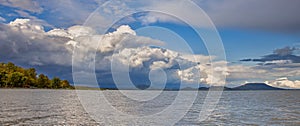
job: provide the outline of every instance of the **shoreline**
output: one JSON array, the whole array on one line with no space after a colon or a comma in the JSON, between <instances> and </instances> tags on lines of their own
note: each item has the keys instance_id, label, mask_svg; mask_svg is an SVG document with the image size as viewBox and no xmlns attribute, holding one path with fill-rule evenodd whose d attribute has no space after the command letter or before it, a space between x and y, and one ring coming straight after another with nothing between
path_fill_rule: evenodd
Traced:
<instances>
[{"instance_id":1,"label":"shoreline","mask_svg":"<svg viewBox=\"0 0 300 126\"><path fill-rule=\"evenodd\" d=\"M109 90L107 91L116 90L120 90L137 91L161 91L161 89L152 89L144 90L128 89L112 89L102 88L104 89L100 88L86 87L75 87L75 89L52 89L48 88L50 89L44 88L0 88L0 90L9 90L13 89L22 90L97 90L102 91ZM230 91L300 91L300 89L292 89L276 90L277 89L271 90L229 90L224 88L223 90L219 89L221 90L210 90L213 91L227 91L225 92ZM171 90L173 89L163 89L163 91L209 91L209 89L206 90L202 89L198 90L194 89L183 89L179 90L175 89Z\"/></svg>"}]
</instances>

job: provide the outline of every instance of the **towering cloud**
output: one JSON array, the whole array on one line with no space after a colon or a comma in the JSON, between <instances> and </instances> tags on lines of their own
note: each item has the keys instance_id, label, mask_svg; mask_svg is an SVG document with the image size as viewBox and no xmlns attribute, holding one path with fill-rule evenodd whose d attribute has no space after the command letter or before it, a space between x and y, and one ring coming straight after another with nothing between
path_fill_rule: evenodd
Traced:
<instances>
[{"instance_id":1,"label":"towering cloud","mask_svg":"<svg viewBox=\"0 0 300 126\"><path fill-rule=\"evenodd\" d=\"M220 77L223 75L227 75L226 68L218 67L218 64L223 64L227 62L217 62L212 64L216 65L212 70L211 67L212 62L210 60L215 57L199 55L184 54L170 50L157 47L164 44L164 42L146 37L136 35L135 31L126 25L118 27L116 31L102 35L96 33L96 31L89 27L83 26L73 26L67 29L53 29L47 32L43 28L41 25L36 24L29 19L16 19L15 21L1 25L1 53L2 61L12 61L18 64L37 66L48 70L46 66L53 65L59 67L56 69L69 69L72 65L72 56L75 49L78 53L76 59L84 64L83 66L74 66L77 67L82 67L83 71L95 57L96 59L96 70L105 73L109 73L112 59L118 60L118 62L130 65L130 71L136 73L133 75L139 75L138 72L142 75L148 77L148 73L152 70L162 69L169 75L168 79L168 83L178 83L181 79L184 83L195 84L200 83L211 84L220 84L218 80L225 79ZM156 47L152 47L154 44Z\"/></svg>"},{"instance_id":2,"label":"towering cloud","mask_svg":"<svg viewBox=\"0 0 300 126\"><path fill-rule=\"evenodd\" d=\"M42 26L35 24L28 19L16 19L16 20L6 25L2 24L0 25L1 33L0 39L1 39L0 45L1 51L0 55L2 60L6 61L11 60L23 64L36 65L59 64L57 65L71 64L71 60L68 60L71 55L65 48L65 44L68 39L66 38L59 38L55 37L47 36Z\"/></svg>"}]
</instances>

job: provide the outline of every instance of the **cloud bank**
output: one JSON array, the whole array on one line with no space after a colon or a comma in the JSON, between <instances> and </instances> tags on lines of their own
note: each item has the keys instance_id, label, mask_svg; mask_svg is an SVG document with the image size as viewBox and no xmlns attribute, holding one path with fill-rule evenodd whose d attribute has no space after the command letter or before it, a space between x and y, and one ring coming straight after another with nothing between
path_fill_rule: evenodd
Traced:
<instances>
[{"instance_id":1,"label":"cloud bank","mask_svg":"<svg viewBox=\"0 0 300 126\"><path fill-rule=\"evenodd\" d=\"M226 79L228 84L233 84L238 85L246 81L256 80L264 82L268 80L269 84L277 87L294 88L300 88L296 77L300 75L299 70L300 66L298 61L299 57L293 53L297 48L287 47L275 50L274 54L268 55L258 61L263 63L255 66L229 64L225 61L213 61L217 56L208 56L196 54L187 54L158 47L166 43L146 37L136 35L135 31L126 25L121 26L115 31L102 35L90 27L77 25L64 29L57 28L47 31L40 25L29 19L17 19L9 23L0 25L0 51L1 61L7 62L11 61L24 66L36 67L40 71L46 72L50 75L57 75L62 76L66 79L72 80L72 65L77 68L81 69L81 73L86 74L90 74L91 62L95 60L95 65L98 82L105 84L113 84L111 72L111 64L112 60L117 61L122 66L129 66L130 74L132 81L139 84L150 83L149 76L149 72L157 70L162 70L166 73L167 83L172 84L177 84L181 82L185 84L223 85L225 84L222 80ZM78 53L75 58L77 61L81 61L81 65L72 64L72 56L75 48ZM281 77L293 78L293 80L277 81L275 82L271 81ZM82 84L89 84L89 79L82 78ZM229 67L224 67L227 63ZM251 59L248 61L255 61Z\"/></svg>"},{"instance_id":2,"label":"cloud bank","mask_svg":"<svg viewBox=\"0 0 300 126\"><path fill-rule=\"evenodd\" d=\"M265 79L270 80L266 82L273 86L287 88L300 88L298 82L299 82L300 72L299 73L300 67L300 56L298 56L296 52L300 49L296 47L291 47L287 46L282 48L276 49L273 52L273 54L266 55L259 59L243 59L239 61L246 62L252 62L257 63L256 66L251 66L246 69L243 69L253 74L249 74L247 75L253 75L248 77L252 77L260 80ZM289 80L288 78L293 78L293 80ZM251 71L255 71L256 72L251 72Z\"/></svg>"},{"instance_id":3,"label":"cloud bank","mask_svg":"<svg viewBox=\"0 0 300 126\"><path fill-rule=\"evenodd\" d=\"M15 13L3 13L1 17L9 17L9 19L13 19L16 17L22 17L41 21L46 23L50 23L50 26L63 27L68 27L71 25L82 24L88 16L90 14L99 6L104 6L101 10L102 14L114 16L118 17L130 14L134 10L145 9L149 8L166 9L171 10L182 16L189 15L193 16L195 11L191 8L185 8L184 10L179 6L184 6L184 2L180 0L138 1L123 0L125 1L114 0L110 1L102 0L82 1L78 0L73 1L69 0L59 1L61 0L42 1L30 0L1 0L0 3L3 6L12 8ZM300 3L298 0L290 0L287 2L284 0L253 0L249 1L245 0L217 1L205 0L193 0L196 4L202 8L211 18L218 28L236 28L274 31L281 32L290 32L299 33L300 19L298 6ZM165 15L150 13L141 19L145 24L160 22L172 22L179 23L173 18ZM98 15L96 21L103 23L107 22L108 19L103 17L102 15ZM43 17L45 19L40 20L39 17ZM191 20L192 23L198 20Z\"/></svg>"},{"instance_id":4,"label":"cloud bank","mask_svg":"<svg viewBox=\"0 0 300 126\"><path fill-rule=\"evenodd\" d=\"M255 62L261 62L265 64L266 65L275 64L279 64L296 63L300 63L300 56L295 55L294 52L300 49L296 48L297 47L285 47L283 48L275 49L273 52L273 54L263 56L262 58L258 59L243 59L239 61L250 62L250 61Z\"/></svg>"},{"instance_id":5,"label":"cloud bank","mask_svg":"<svg viewBox=\"0 0 300 126\"><path fill-rule=\"evenodd\" d=\"M216 68L212 70L210 64L212 64L210 56L185 54L157 47L166 43L146 37L136 35L135 31L126 25L120 26L116 31L102 35L96 33L96 31L89 27L81 26L73 26L66 29L53 29L46 32L41 25L36 24L29 19L17 19L7 24L1 24L0 44L2 61L10 61L27 66L35 66L46 70L49 65L56 66L63 71L70 68L72 65L72 57L74 49L80 53L80 55L76 55L75 59L82 61L83 66L75 66L85 71L91 60L95 58L93 54L96 53L96 71L102 71L98 73L99 80L107 80L105 74L110 74L110 67L112 59L113 58L124 64L129 64L132 75L142 75L148 77L149 71L153 70L162 69L168 74L168 83L180 83L180 80L187 84L199 84L199 82L210 85L225 84L220 82L223 76L229 73L224 72L225 68ZM226 63L225 61L212 63L217 65ZM213 71L215 71L215 76L211 76Z\"/></svg>"},{"instance_id":6,"label":"cloud bank","mask_svg":"<svg viewBox=\"0 0 300 126\"><path fill-rule=\"evenodd\" d=\"M279 78L274 81L270 81L270 82L268 81L265 83L276 87L289 88L299 88L300 86L300 80L296 80L294 81L290 80L286 77L281 77L283 78Z\"/></svg>"}]
</instances>

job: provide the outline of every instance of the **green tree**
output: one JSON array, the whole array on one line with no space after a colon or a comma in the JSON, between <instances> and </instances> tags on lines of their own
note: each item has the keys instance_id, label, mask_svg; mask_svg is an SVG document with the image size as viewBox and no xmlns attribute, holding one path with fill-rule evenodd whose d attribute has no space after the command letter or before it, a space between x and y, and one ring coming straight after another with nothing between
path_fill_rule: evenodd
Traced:
<instances>
[{"instance_id":1,"label":"green tree","mask_svg":"<svg viewBox=\"0 0 300 126\"><path fill-rule=\"evenodd\" d=\"M35 69L33 68L25 69L14 64L10 62L6 64L4 63L0 63L0 87L10 88L13 87L17 87L28 88L34 86L32 87L43 88L65 88L74 89L74 87L70 85L68 81L66 80L61 81L58 77L54 77L51 81L46 75L42 74L40 74L37 78L37 74Z\"/></svg>"},{"instance_id":2,"label":"green tree","mask_svg":"<svg viewBox=\"0 0 300 126\"><path fill-rule=\"evenodd\" d=\"M15 72L17 68L13 63L9 62L6 64L6 70L9 72Z\"/></svg>"},{"instance_id":3,"label":"green tree","mask_svg":"<svg viewBox=\"0 0 300 126\"><path fill-rule=\"evenodd\" d=\"M43 74L40 74L37 79L36 84L38 88L46 88L50 86L50 81L48 77Z\"/></svg>"},{"instance_id":4,"label":"green tree","mask_svg":"<svg viewBox=\"0 0 300 126\"><path fill-rule=\"evenodd\" d=\"M30 68L26 70L26 75L32 78L36 79L37 74L35 69L34 68Z\"/></svg>"},{"instance_id":5,"label":"green tree","mask_svg":"<svg viewBox=\"0 0 300 126\"><path fill-rule=\"evenodd\" d=\"M37 82L37 76L36 78L37 74L36 71L34 68L30 68L25 70L23 69L19 71L24 71L25 76L27 76L28 77L27 84L29 87L34 86L34 87L38 87L36 80Z\"/></svg>"},{"instance_id":6,"label":"green tree","mask_svg":"<svg viewBox=\"0 0 300 126\"><path fill-rule=\"evenodd\" d=\"M59 88L60 88L60 86L61 80L59 78L55 77L51 80L51 88L56 88L54 89Z\"/></svg>"},{"instance_id":7,"label":"green tree","mask_svg":"<svg viewBox=\"0 0 300 126\"><path fill-rule=\"evenodd\" d=\"M6 87L7 85L6 86L7 78L7 72L3 70L0 72L0 87Z\"/></svg>"},{"instance_id":8,"label":"green tree","mask_svg":"<svg viewBox=\"0 0 300 126\"><path fill-rule=\"evenodd\" d=\"M60 87L63 88L70 88L71 87L68 81L67 80L63 80L62 82L61 80Z\"/></svg>"},{"instance_id":9,"label":"green tree","mask_svg":"<svg viewBox=\"0 0 300 126\"><path fill-rule=\"evenodd\" d=\"M9 73L7 80L8 87L25 87L27 79L29 78L27 77L25 77L23 73L18 72L14 72L10 74Z\"/></svg>"}]
</instances>

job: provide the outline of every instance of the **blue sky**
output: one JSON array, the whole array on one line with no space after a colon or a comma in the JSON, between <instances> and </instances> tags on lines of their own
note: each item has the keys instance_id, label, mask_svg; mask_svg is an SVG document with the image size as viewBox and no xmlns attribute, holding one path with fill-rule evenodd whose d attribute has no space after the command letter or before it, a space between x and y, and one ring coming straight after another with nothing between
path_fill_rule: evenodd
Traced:
<instances>
[{"instance_id":1,"label":"blue sky","mask_svg":"<svg viewBox=\"0 0 300 126\"><path fill-rule=\"evenodd\" d=\"M228 60L235 61L246 56L253 57L257 57L262 56L262 54L272 53L273 50L277 48L281 48L285 46L294 46L299 44L299 31L293 32L284 32L261 29L244 28L228 27L225 28L217 26L219 32L221 36L227 51ZM83 1L72 1L74 7L64 7L64 5L50 5L45 7L43 11L38 13L34 11L22 10L22 7L5 6L5 4L0 5L1 12L0 15L4 20L1 21L4 23L8 23L18 18L24 18L35 17L37 21L42 21L47 22L47 25L44 25L46 31L56 27L61 28L67 28L73 25L79 24L83 24L83 21L77 22L72 16L63 16L68 14L60 13L65 10L71 11L70 8L74 8ZM175 31L177 34L181 34L185 36L190 44L197 46L195 49L195 53L204 53L207 51L202 51L203 49L202 45L198 38L189 31L189 26L181 25L182 24L169 23L163 22L165 23L155 23L150 25L154 25L165 27ZM88 17L88 14L95 10L98 7L95 1L86 1L82 3L89 6L81 6L80 10L81 9L88 12L82 17L78 17L78 21ZM27 15L23 14L23 15L17 12L22 11L23 13L27 13ZM91 4L95 4L92 8L88 8ZM68 15L77 15L70 12ZM205 8L200 3L199 7ZM43 4L47 4L46 2L40 2ZM255 51L251 51L255 47L256 49ZM132 25L133 29L136 26ZM252 17L255 18L261 18L259 17ZM55 2L49 2L53 4ZM59 4L60 2L56 3Z\"/></svg>"},{"instance_id":2,"label":"blue sky","mask_svg":"<svg viewBox=\"0 0 300 126\"><path fill-rule=\"evenodd\" d=\"M264 55L273 53L274 49L280 48L288 46L297 46L299 43L299 35L275 32L255 30L241 29L229 28L224 29L218 29L220 35L222 39L224 46L226 52L227 60L231 62L236 62L246 57L251 58L258 58ZM173 31L180 35L188 41L192 48L195 53L202 54L207 54L205 47L201 38L197 37L196 33L192 32L188 26L184 26L175 24L162 24L162 26L167 28L174 29ZM155 32L153 33L145 31L145 33L141 33L141 35L148 35L154 38L161 39L167 42L176 43L176 39L172 39L172 37L168 38L164 37L165 35L161 33ZM156 24L157 26L161 26L161 24Z\"/></svg>"},{"instance_id":3,"label":"blue sky","mask_svg":"<svg viewBox=\"0 0 300 126\"><path fill-rule=\"evenodd\" d=\"M206 22L200 18L189 19L184 24L180 17L198 15L202 15L192 4L204 10L207 15L215 26L224 45L228 68L226 70L227 80L226 84L236 86L246 82L265 82L274 86L289 88L296 88L300 87L299 81L300 77L299 53L300 43L300 15L298 15L300 2L296 0L291 0L287 2L283 0L255 0L251 1L243 0L238 0L226 1L222 0L168 1L122 1L114 0L110 1L100 0L96 0L82 1L78 0L70 1L60 1L56 0L50 1L37 1L33 0L23 1L16 1L4 0L0 2L1 39L2 52L0 60L4 62L10 61L23 66L38 68L38 71L44 72L50 76L58 75L73 82L72 73L70 73L72 54L68 52L70 43L82 43L82 39L86 37L101 35L107 33L116 31L121 25L129 25L130 28L125 27L109 37L120 37L119 34L129 34L130 41L146 41L142 44L133 42L126 45L121 45L122 49L115 49L121 52L129 48L133 52L140 49L140 47L164 43L158 46L172 50L178 53L188 52L190 51L187 47L191 48L194 55L204 58L209 56L205 45L194 29L205 29ZM148 75L155 63L159 64L161 60L159 56L153 55L146 61L141 61L145 68L141 68L133 65L131 70L134 79L138 75ZM179 70L173 63L170 67L162 66L168 75L168 83L178 83L177 73L181 73L182 76L187 76L191 69L196 69L197 65L186 67ZM97 78L107 84L112 83L112 76L110 70L105 68L97 68L110 63L96 64ZM204 72L197 81L191 81L191 78L181 79L187 81L186 83L194 83L199 82L202 84L212 85L213 83L209 73ZM176 14L172 16L165 13L157 13L145 11L141 13L135 13L150 8L164 11L169 10ZM42 60L45 55L58 59L69 59L65 61L48 61L48 65ZM101 49L97 54L101 61L108 58L108 53ZM153 80L144 78L132 81L139 83L148 83ZM168 55L166 58L177 60L182 58L187 60L187 56L173 57ZM195 22L203 22L204 26L197 26ZM147 48L149 54L156 49ZM106 29L108 24L115 24L115 26L110 26L110 29ZM23 57L30 55L36 55L28 59ZM88 84L92 82L84 81L80 81L80 83ZM190 8L184 7L190 5L186 3L192 3ZM58 57L60 51L64 57ZM250 59L252 60L242 62L243 59ZM171 61L165 61L169 66ZM115 19L122 19L115 23ZM44 29L35 29L40 26ZM132 71L141 72L142 73L133 73ZM217 75L216 80L222 75ZM79 31L84 29L86 33ZM12 53L7 56L4 53ZM187 64L197 63L193 61ZM79 40L78 35L83 37ZM200 67L206 69L205 65ZM59 29L59 32L52 29ZM187 72L177 72L186 70ZM183 62L184 66L188 65ZM15 19L23 19L18 21ZM22 20L29 19L29 21Z\"/></svg>"}]
</instances>

